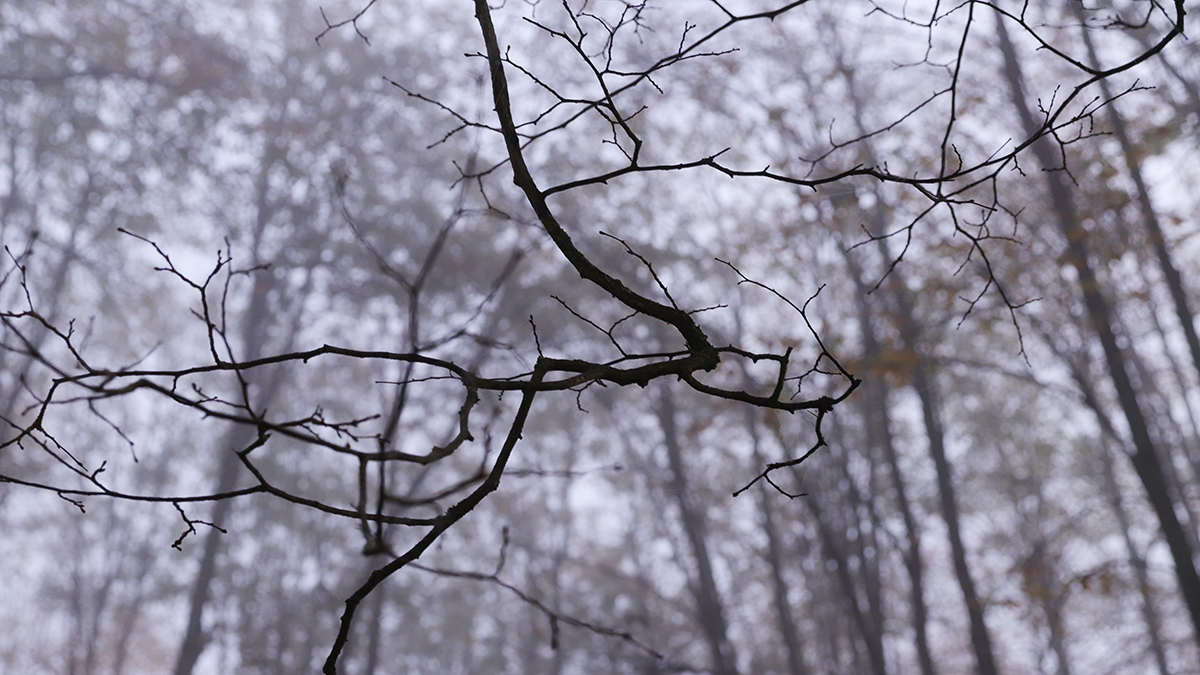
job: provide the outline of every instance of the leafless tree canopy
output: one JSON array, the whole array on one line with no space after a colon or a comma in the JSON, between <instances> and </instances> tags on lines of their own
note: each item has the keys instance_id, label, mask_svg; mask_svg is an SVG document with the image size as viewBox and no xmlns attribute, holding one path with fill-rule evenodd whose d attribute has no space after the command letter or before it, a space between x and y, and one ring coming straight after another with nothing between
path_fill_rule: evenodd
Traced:
<instances>
[{"instance_id":1,"label":"leafless tree canopy","mask_svg":"<svg viewBox=\"0 0 1200 675\"><path fill-rule=\"evenodd\" d=\"M1195 195L1165 193L1170 174L1193 176L1199 109L1183 2L675 2L585 1L409 3L391 0L324 6L264 2L248 8L133 1L18 3L1 10L2 196L0 515L15 534L40 522L101 562L72 562L68 650L49 667L72 673L232 670L228 672L389 672L401 653L410 672L589 672L606 665L614 672L1021 672L1027 651L1045 672L1103 672L1082 652L1097 641L1140 645L1107 672L1195 672L1200 590L1195 564L1200 356L1188 287L1194 269ZM453 647L389 633L459 631L475 591L510 604L532 628L503 647ZM1105 622L1106 603L1134 598L1135 637ZM5 644L5 668L36 667L42 655ZM399 578L434 580L436 608ZM472 646L510 629L462 628ZM244 607L271 604L274 620Z\"/></svg>"}]
</instances>

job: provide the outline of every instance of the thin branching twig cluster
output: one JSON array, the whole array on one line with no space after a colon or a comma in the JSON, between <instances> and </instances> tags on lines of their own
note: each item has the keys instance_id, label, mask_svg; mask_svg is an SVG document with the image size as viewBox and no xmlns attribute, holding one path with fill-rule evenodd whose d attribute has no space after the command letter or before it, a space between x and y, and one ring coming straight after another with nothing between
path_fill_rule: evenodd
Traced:
<instances>
[{"instance_id":1,"label":"thin branching twig cluster","mask_svg":"<svg viewBox=\"0 0 1200 675\"><path fill-rule=\"evenodd\" d=\"M622 318L607 326L555 296L574 319L601 334L616 352L610 360L547 356L538 345L531 367L501 376L482 374L479 366L432 354L431 345L412 344L411 351L370 351L329 344L243 360L232 346L226 316L230 283L237 277L253 278L259 268L239 269L225 250L205 278L194 279L180 271L166 251L148 237L132 235L154 249L162 270L195 294L207 344L207 361L183 368L104 367L88 360L73 327L43 316L28 291L17 294L25 305L0 311L6 350L26 355L52 373L46 385L23 383L34 403L27 417L3 421L11 428L1 449L37 450L51 457L71 478L35 479L0 474L0 482L51 492L82 507L88 497L174 504L187 526L178 543L206 522L188 516L186 505L261 494L357 522L377 537L375 552L392 554L349 599L324 672L335 673L359 605L383 580L418 559L439 537L496 490L540 396L598 386L646 386L657 380L679 381L700 394L759 408L814 415L815 443L793 457L769 463L737 495L762 479L786 495L770 474L799 464L826 445L821 423L861 382L823 342L808 313L808 306L743 273L733 261L721 261L739 283L765 292L798 318L817 354L808 364L796 364L792 348L767 353L720 342L697 318L706 308L682 307L649 258L625 240L609 234L653 279L654 296L636 291L583 252L561 221L550 197L618 182L632 175L711 170L734 179L760 179L812 190L861 178L916 191L928 206L910 220L864 236L871 242L899 236L910 242L917 227L940 209L969 243L968 262L978 259L986 284L968 303L968 313L989 290L998 294L1018 328L1020 305L993 275L991 243L991 215L1004 209L996 185L1002 174L1021 167L1022 154L1041 139L1050 137L1061 149L1089 132L1094 115L1118 96L1086 99L1093 84L1132 69L1159 52L1183 31L1183 0L1153 10L1167 13L1172 26L1148 50L1101 71L1054 47L1021 12L982 2L957 3L922 21L896 14L895 19L933 30L939 25L957 25L961 30L948 84L890 123L844 140L830 139L829 151L807 160L807 173L739 166L726 158L729 148L672 162L648 163L644 158L648 142L634 121L646 109L632 95L642 84L663 91L656 79L684 62L733 54L721 41L737 27L783 20L801 12L808 3L803 0L741 15L712 0L725 19L705 32L687 23L674 50L633 69L618 65L622 40L646 30L646 3L624 3L613 20L579 3L562 2L562 27L534 18L526 19L547 41L565 44L593 94L568 96L539 72L538 64L517 62L505 47L487 0L473 0L485 50L472 56L485 60L496 119L479 120L394 82L416 100L441 107L458 124L445 137L470 128L500 136L505 148L503 159L477 169L473 160L462 171L462 181L480 185L507 170L546 237L581 279L624 308ZM101 466L89 466L75 456L51 423L57 410L85 408L120 433L120 426L104 417L97 404L138 395L156 396L190 413L252 429L252 438L235 451L252 484L226 492L179 495L135 494L108 486ZM319 407L298 415L255 405L255 374L281 368L301 370L319 362L340 361L405 364L402 379L389 385L407 387L432 382L452 382L460 392L458 408L446 411L457 431L423 453L402 450L363 428L377 414L336 420ZM1026 137L1013 140L981 160L966 160L954 143L959 107L957 100L968 38L984 8L991 8L1084 78L1041 106L1040 126ZM438 514L418 518L368 506L368 468L386 465L429 465L447 460L468 444L480 443L477 415L484 394L520 397L507 419L499 448L462 479L427 494L392 498L393 505L435 504ZM947 106L937 168L926 174L896 174L884 163L829 168L829 161L840 149L863 145L934 105ZM276 483L260 465L276 437L350 459L358 466L358 494L339 503L313 498ZM611 131L602 141L619 149L624 165L547 184L527 159L543 140L563 135L596 118ZM771 362L777 367L774 380L761 389L714 384L710 374L726 361ZM624 345L616 328L631 318L650 322L683 343L681 347L643 351ZM637 643L630 635L556 614L493 575L423 568L433 573L499 583L548 615L553 625L564 621ZM552 101L544 109L522 120L515 115L509 76L522 78ZM421 529L420 538L396 555L382 540L382 525ZM425 275L404 279L373 251L382 269L416 298ZM26 259L12 255L4 283L25 288ZM345 25L360 31L359 22L377 0L371 0L349 20L327 23L322 35ZM826 379L820 395L800 396L800 385L809 377Z\"/></svg>"}]
</instances>

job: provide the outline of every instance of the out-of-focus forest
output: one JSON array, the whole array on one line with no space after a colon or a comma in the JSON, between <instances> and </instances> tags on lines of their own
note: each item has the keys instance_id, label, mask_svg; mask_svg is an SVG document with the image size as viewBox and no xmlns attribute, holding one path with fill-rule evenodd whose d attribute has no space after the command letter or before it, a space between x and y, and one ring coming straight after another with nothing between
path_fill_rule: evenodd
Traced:
<instances>
[{"instance_id":1,"label":"out-of-focus forest","mask_svg":"<svg viewBox=\"0 0 1200 675\"><path fill-rule=\"evenodd\" d=\"M531 2L352 0L4 0L0 13L0 672L84 675L571 673L1198 675L1200 668L1200 346L1194 313L1200 303L1200 50L1181 33L1184 3L1139 0L1015 3L546 0Z\"/></svg>"}]
</instances>

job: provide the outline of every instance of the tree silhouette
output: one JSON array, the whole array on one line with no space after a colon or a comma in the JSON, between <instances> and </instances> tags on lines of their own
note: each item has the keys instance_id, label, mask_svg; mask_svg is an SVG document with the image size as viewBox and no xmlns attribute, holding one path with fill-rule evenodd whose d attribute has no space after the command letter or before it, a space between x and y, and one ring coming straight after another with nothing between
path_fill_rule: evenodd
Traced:
<instances>
[{"instance_id":1,"label":"tree silhouette","mask_svg":"<svg viewBox=\"0 0 1200 675\"><path fill-rule=\"evenodd\" d=\"M979 272L978 291L967 300L965 315L986 300L999 303L1019 336L1023 304L996 270L1013 236L997 233L1000 214L1016 213L997 186L1031 155L1061 184L1054 160L1090 134L1097 115L1137 85L1109 94L1106 81L1143 65L1184 32L1183 2L1154 6L1132 30L1157 32L1149 44L1105 69L1059 45L1051 25L997 5L975 2L941 8L920 19L876 3L871 15L928 38L923 64L941 75L931 94L842 139L830 128L823 152L788 166L760 166L745 137L696 152L683 136L670 138L644 118L670 106L673 75L695 64L734 62L772 29L820 19L810 2L799 0L741 13L717 1L670 9L697 13L670 39L642 40L663 25L645 2L571 3L529 11L474 0L474 16L483 46L466 60L484 64L485 113L470 113L451 95L429 95L397 80L397 94L444 116L451 126L439 143L473 133L479 140L459 170L460 190L472 189L492 216L521 222L544 238L581 284L550 295L576 330L591 334L589 340L542 346L541 335L552 330L531 317L537 298L524 300L531 344L505 345L480 325L522 254L501 241L494 284L468 301L444 340L422 341L416 314L429 266L437 264L445 235L435 243L416 277L403 276L373 243L352 203L355 180L346 167L331 168L337 209L381 270L406 288L412 312L402 350L333 343L272 351L263 339L239 337L238 331L264 332L265 302L286 292L266 260L237 260L228 244L204 273L176 260L169 244L128 224L125 241L154 257L156 269L190 294L191 321L202 329L204 354L185 365L107 365L92 356L85 335L34 291L46 270L13 253L3 282L9 297L2 314L5 351L39 367L19 388L30 407L25 414L6 408L3 449L44 454L52 468L33 473L4 469L0 481L79 503L92 498L168 504L180 509L189 535L198 526L222 527L223 516L206 522L186 514L195 504L264 496L358 524L367 536L369 552L386 558L348 598L323 669L336 673L363 603L387 578L413 563L498 488L543 399L610 387L638 386L661 413L676 479L683 486L670 387L685 387L701 397L761 410L812 415L812 442L791 456L765 463L738 493L761 482L794 497L777 475L802 463L827 445L824 422L863 382L826 338L812 312L820 297L793 298L744 271L740 261L721 259L713 272L723 284L758 294L801 329L788 344L764 348L751 329L733 344L719 317L724 301L662 272L649 248L613 234L588 234L585 205L628 182L713 172L737 181L761 181L812 191L867 184L913 196L923 205L902 221L865 227L860 243L881 244L886 279L937 217L968 243L957 263ZM249 481L222 481L213 492L142 493L108 482L104 458L97 464L72 447L70 427L87 414L120 443L124 428L106 410L164 404L176 414L234 430L223 437ZM973 47L988 7L1067 72L1054 99L1021 106L1021 132L995 141L963 121L979 113L962 89L987 59ZM924 355L914 370L936 463L943 515L951 527L955 569L965 592L980 673L996 672L990 642L958 532L953 476L945 457L929 361ZM356 368L399 392L381 416L374 401L332 412L319 402L304 409L273 399L282 383ZM688 534L705 582L699 594L716 672L736 672L698 518L688 512ZM298 447L309 457L328 454L345 473L341 489L323 493L304 488L278 463ZM1163 521L1192 615L1198 604L1182 532ZM454 479L401 496L394 475L423 476L430 466L445 466ZM366 40L372 0L348 20L329 21L318 41L350 29ZM904 347L920 353L920 337L906 291L898 290ZM1155 449L1134 416L1135 464L1143 474ZM866 639L873 670L886 672L881 625ZM922 146L881 153L880 146L915 127ZM442 406L440 414L403 420L408 398ZM602 149L592 154L546 160L582 138ZM774 375L762 386L742 376L754 364L770 365ZM1132 385L1117 381L1123 411L1137 411ZM289 161L281 149L263 168L264 186L272 163L286 173ZM1173 509L1164 490L1154 505L1161 518ZM450 345L470 344L498 357L487 359ZM192 622L198 629L204 597L193 598ZM1100 333L1111 364L1117 338ZM194 640L187 654L189 672L203 646ZM402 373L393 382L377 374L391 367ZM300 200L285 207L297 213L312 206ZM239 290L250 298L238 320ZM395 549L386 528L403 532ZM836 548L834 533L822 530L823 541ZM1081 273L1089 309L1096 303ZM1153 497L1160 482L1145 481ZM410 515L419 506L434 515ZM1081 243L1064 224L1068 241Z\"/></svg>"}]
</instances>

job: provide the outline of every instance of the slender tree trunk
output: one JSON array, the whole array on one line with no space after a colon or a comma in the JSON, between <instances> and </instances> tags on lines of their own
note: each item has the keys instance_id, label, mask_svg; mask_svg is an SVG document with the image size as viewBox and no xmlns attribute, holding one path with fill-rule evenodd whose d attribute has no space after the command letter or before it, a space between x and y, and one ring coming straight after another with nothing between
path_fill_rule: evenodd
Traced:
<instances>
[{"instance_id":1,"label":"slender tree trunk","mask_svg":"<svg viewBox=\"0 0 1200 675\"><path fill-rule=\"evenodd\" d=\"M917 358L911 373L913 387L920 401L929 450L936 471L940 512L946 525L955 575L962 592L968 616L970 636L979 675L997 675L993 645L985 620L983 607L971 573L962 536L953 469L945 450L945 436L941 416L940 399L930 363L921 346L921 331L916 322L914 303L908 295L901 272L893 268L891 286L898 311L899 331L903 348ZM910 578L914 580L914 614L920 613L920 620L927 620L923 598L918 598L920 571L919 533L915 523L906 522L910 538L910 553L906 562L910 568ZM898 462L892 443L880 441L898 487L898 494L903 494ZM891 259L885 239L880 236L882 223L873 222L872 226L881 255L885 263ZM860 307L860 313L866 312L863 334L871 336L877 354L880 347L869 326L869 311ZM932 672L933 664L926 642L925 654L921 655L923 672L927 668ZM886 411L886 391L874 395L883 398L872 403ZM851 262L853 276L860 280L858 273ZM923 625L918 630L925 632Z\"/></svg>"},{"instance_id":2,"label":"slender tree trunk","mask_svg":"<svg viewBox=\"0 0 1200 675\"><path fill-rule=\"evenodd\" d=\"M216 528L223 528L228 519L232 504L232 500L222 499L215 502L209 521L213 526L206 532L199 568L190 592L188 622L174 668L174 675L190 675L211 637L203 627L203 614L210 598L210 589L217 572L217 558L221 548L220 531ZM241 424L231 427L216 450L220 455L215 492L219 494L233 490L236 486L241 462L235 452L251 443L256 436L256 429ZM246 361L261 357L263 337L269 314L266 306L267 284L255 279L251 301L244 318L242 337ZM265 406L270 403L278 383L266 388L262 400L255 403Z\"/></svg>"},{"instance_id":3,"label":"slender tree trunk","mask_svg":"<svg viewBox=\"0 0 1200 675\"><path fill-rule=\"evenodd\" d=\"M901 513L908 542L908 551L902 554L910 582L910 604L915 643L922 675L937 675L928 642L928 611L924 591L924 566L920 551L920 532L913 513L899 464L890 423L887 382L878 375L865 381L864 404L867 427L868 443L883 453L897 497L897 505ZM883 353L875 331L867 298L869 290L864 282L861 270L852 256L847 253L845 258L856 286L860 328L864 342L864 361L868 368L877 363ZM838 68L846 80L852 103L857 132L864 137L869 133L862 118L863 104L859 95L855 70L846 63L840 49L834 53ZM883 208L876 208L868 218L870 233L875 237L886 266L891 260L884 235ZM885 203L880 194L876 193L877 204L881 206Z\"/></svg>"},{"instance_id":4,"label":"slender tree trunk","mask_svg":"<svg viewBox=\"0 0 1200 675\"><path fill-rule=\"evenodd\" d=\"M1152 652L1161 675L1170 675L1166 663L1165 649L1161 637L1161 620L1148 575L1148 568L1133 539L1131 527L1116 478L1110 446L1123 448L1125 443L1116 431L1108 415L1102 408L1091 381L1082 367L1055 349L1052 341L1047 337L1046 342L1068 366L1086 405L1096 417L1104 442L1101 452L1097 455L1105 485L1106 498L1117 520L1142 598L1142 614L1146 625Z\"/></svg>"},{"instance_id":5,"label":"slender tree trunk","mask_svg":"<svg viewBox=\"0 0 1200 675\"><path fill-rule=\"evenodd\" d=\"M1148 423L1139 405L1136 389L1129 374L1126 357L1118 342L1114 329L1113 314L1089 259L1086 232L1079 223L1069 187L1063 179L1061 171L1052 170L1057 165L1055 151L1048 139L1042 138L1033 145L1034 154L1043 168L1057 223L1066 241L1069 261L1075 268L1089 318L1101 342L1108 370L1133 440L1134 452L1131 459L1158 519L1173 559L1180 592L1191 617L1196 639L1200 641L1200 580L1189 544L1170 497L1160 458L1153 443ZM1018 59L1001 17L997 15L997 32L1005 66L1004 74L1010 85L1013 103L1028 134L1039 128L1026 102L1023 77Z\"/></svg>"},{"instance_id":6,"label":"slender tree trunk","mask_svg":"<svg viewBox=\"0 0 1200 675\"><path fill-rule=\"evenodd\" d=\"M971 640L979 675L998 675L992 642L985 620L983 607L972 576L962 535L953 468L946 453L944 428L941 417L941 406L937 383L932 376L930 361L921 346L921 331L916 322L914 305L897 270L893 270L893 290L898 309L899 332L904 348L916 357L916 363L911 372L913 387L921 403L922 415L931 457L935 465L940 512L946 525L955 575L962 592L968 616Z\"/></svg>"},{"instance_id":7,"label":"slender tree trunk","mask_svg":"<svg viewBox=\"0 0 1200 675\"><path fill-rule=\"evenodd\" d=\"M174 675L190 675L211 637L202 625L203 614L210 598L210 588L216 575L217 559L221 547L220 532L214 528L226 525L232 504L231 500L217 500L214 505L209 521L215 526L206 533L199 567L190 592L188 622L174 668ZM239 425L230 429L219 447L224 451L218 468L217 493L232 491L236 485L240 462L233 450L249 445L254 438L254 429Z\"/></svg>"},{"instance_id":8,"label":"slender tree trunk","mask_svg":"<svg viewBox=\"0 0 1200 675\"><path fill-rule=\"evenodd\" d=\"M805 662L803 642L788 597L790 588L783 574L783 553L778 530L775 520L774 507L770 502L770 495L764 490L760 490L758 497L763 529L767 539L767 563L770 569L776 618L786 651L788 666L788 672L792 675L807 675L811 672Z\"/></svg>"},{"instance_id":9,"label":"slender tree trunk","mask_svg":"<svg viewBox=\"0 0 1200 675\"><path fill-rule=\"evenodd\" d=\"M1189 492L1194 492L1195 483L1182 474L1174 461L1175 449L1168 439L1172 435L1182 443L1187 436L1171 415L1171 402L1165 398L1162 392L1152 389L1145 392L1140 398L1141 408L1149 411L1157 424L1151 427L1152 440L1164 456L1161 462L1163 472L1169 491L1169 498L1173 500L1185 523L1184 532L1191 551L1200 550L1200 544L1194 524L1200 523L1200 516L1193 507ZM1136 378L1143 383L1155 381L1152 373L1139 353L1131 349L1127 355L1129 363ZM1131 333L1118 315L1117 324L1126 335ZM1184 450L1184 461L1188 459Z\"/></svg>"},{"instance_id":10,"label":"slender tree trunk","mask_svg":"<svg viewBox=\"0 0 1200 675\"><path fill-rule=\"evenodd\" d=\"M575 524L575 519L569 501L573 481L564 480L559 482L559 491L557 499L558 509L562 515L558 520L558 524L561 529L561 536L552 558L550 573L551 592L549 598L550 607L557 612L563 611L564 578L564 568L570 559L570 550ZM560 675L564 671L568 654L566 649L555 646L549 663L544 671L548 675ZM576 458L573 454L569 459L565 469L569 471L574 471ZM580 444L580 440L573 431L570 435L572 447Z\"/></svg>"},{"instance_id":11,"label":"slender tree trunk","mask_svg":"<svg viewBox=\"0 0 1200 675\"><path fill-rule=\"evenodd\" d=\"M901 331L906 348L917 354L918 362L912 373L912 384L920 400L930 453L935 465L940 509L946 525L955 575L961 589L968 614L971 640L977 663L979 675L998 675L991 638L985 622L983 605L979 597L967 559L965 546L962 540L960 520L952 465L947 457L937 387L930 375L928 360L921 350L917 338L918 333L910 306L905 306L901 313L902 326Z\"/></svg>"},{"instance_id":12,"label":"slender tree trunk","mask_svg":"<svg viewBox=\"0 0 1200 675\"><path fill-rule=\"evenodd\" d=\"M1177 388L1176 392L1167 392L1160 389L1155 391L1163 407L1169 411L1174 404L1180 405L1184 410L1187 420L1186 432L1182 423L1176 423L1173 427L1180 435L1183 454L1191 469L1193 476L1200 477L1200 420L1197 416L1195 407L1189 397L1189 392L1194 388L1189 380L1190 376L1180 364L1176 356L1169 347L1169 331L1159 318L1158 308L1151 296L1146 299L1152 305L1148 314L1149 319L1160 342L1159 350L1166 361L1172 378ZM1144 286L1149 289L1153 283L1141 268ZM1192 539L1193 550L1200 550L1200 542ZM1168 418L1174 423L1174 418L1168 414ZM1196 519L1192 517L1190 522L1196 523Z\"/></svg>"},{"instance_id":13,"label":"slender tree trunk","mask_svg":"<svg viewBox=\"0 0 1200 675\"><path fill-rule=\"evenodd\" d=\"M876 675L886 675L886 664L882 644L882 627L874 625L869 614L870 605L865 612L858 597L855 581L852 575L848 556L841 541L835 535L820 505L819 499L806 499L805 503L812 512L825 556L835 564L837 577L854 626L866 648L870 671Z\"/></svg>"},{"instance_id":14,"label":"slender tree trunk","mask_svg":"<svg viewBox=\"0 0 1200 675\"><path fill-rule=\"evenodd\" d=\"M1048 544L1045 533L1041 531L1041 518L1038 517L1037 532L1030 558L1035 570L1039 594L1039 601L1049 629L1049 646L1057 658L1056 675L1071 675L1070 658L1067 645L1066 628L1063 613L1063 606L1065 602L1065 593L1060 584L1055 570L1056 566L1048 554ZM1045 507L1039 484L1038 505L1039 513Z\"/></svg>"},{"instance_id":15,"label":"slender tree trunk","mask_svg":"<svg viewBox=\"0 0 1200 675\"><path fill-rule=\"evenodd\" d=\"M1169 675L1165 649L1161 637L1161 618L1153 594L1146 561L1141 555L1131 534L1131 528L1115 475L1115 469L1110 449L1106 445L1099 454L1100 462L1105 483L1107 500L1117 520L1127 552L1127 556L1133 569L1142 599L1142 614L1147 630L1151 651L1160 675Z\"/></svg>"},{"instance_id":16,"label":"slender tree trunk","mask_svg":"<svg viewBox=\"0 0 1200 675\"><path fill-rule=\"evenodd\" d=\"M770 569L776 618L787 655L789 675L809 675L810 671L805 661L803 641L788 598L790 590L789 585L783 573L784 555L776 522L771 492L765 489L756 491L763 529L767 539L766 561ZM756 465L766 464L761 451L759 431L754 411L747 406L746 414Z\"/></svg>"},{"instance_id":17,"label":"slender tree trunk","mask_svg":"<svg viewBox=\"0 0 1200 675\"><path fill-rule=\"evenodd\" d=\"M852 602L858 603L857 589L861 587L864 603L861 620L856 617L871 663L872 672L882 675L887 671L883 640L885 629L882 595L882 581L879 574L878 556L868 557L865 553L866 546L873 546L877 552L881 548L875 537L879 527L879 518L874 504L863 498L856 479L850 469L848 450L853 446L842 437L841 426L834 421L828 432L831 448L843 450L831 453L831 458L836 459L840 476L830 483L843 483L846 487L834 505L840 507L843 519L838 531L845 534L832 540L840 550L840 562L844 564L851 585L843 589ZM856 568L859 574L852 574Z\"/></svg>"},{"instance_id":18,"label":"slender tree trunk","mask_svg":"<svg viewBox=\"0 0 1200 675\"><path fill-rule=\"evenodd\" d=\"M940 510L947 525L956 576L963 593L969 619L972 643L980 675L996 675L994 653L981 606L969 568L961 538L952 469L945 454L944 439L935 387L929 376L929 363L918 348L918 336L911 301L904 296L904 285L893 268L893 280L901 310L901 329L906 348L918 357L913 383L921 400L923 418L938 479ZM918 652L923 675L932 675L934 668L928 648L925 624L927 620L921 582L921 562L915 524L905 523L910 537L910 550L906 560L912 582L914 621L918 634ZM840 54L836 56L841 71L848 81L852 99L855 104L855 120L860 133L866 133L861 118L861 105L854 82L854 70L843 63ZM870 224L885 260L890 260L885 239L881 237L882 225L877 215ZM893 452L888 462L897 485L902 483ZM872 333L864 323L864 334ZM886 390L883 405L886 412Z\"/></svg>"},{"instance_id":19,"label":"slender tree trunk","mask_svg":"<svg viewBox=\"0 0 1200 675\"><path fill-rule=\"evenodd\" d=\"M1106 78L1099 81L1103 98L1110 101L1106 108L1113 135L1119 142L1128 173L1135 186L1135 196L1142 218L1142 223L1149 237L1174 305L1175 312L1180 323L1191 355L1197 378L1200 378L1200 341L1195 326L1195 316L1188 302L1188 294L1181 275L1173 260L1146 185L1138 159L1127 131L1124 119L1120 114ZM1087 50L1090 65L1094 68L1101 67L1088 29L1083 23L1086 19L1081 2L1068 2L1072 9L1081 22L1081 32Z\"/></svg>"},{"instance_id":20,"label":"slender tree trunk","mask_svg":"<svg viewBox=\"0 0 1200 675\"><path fill-rule=\"evenodd\" d=\"M97 203L94 172L89 172L87 185L76 206L74 223L52 272L49 276L50 282L38 296L38 311L51 324L58 322L62 300L67 291L67 280L75 262L79 260L78 241L93 203ZM0 355L0 369L9 372L13 382L20 383L25 381L38 362L32 356L34 350L39 350L50 333L45 326L38 326L33 330L27 349L11 352L4 350ZM13 420L21 398L26 392L23 386L15 385L1 395L5 398L0 407L0 419ZM12 432L8 424L0 425L0 440L7 440ZM29 242L29 251L35 251L36 241L31 238ZM17 199L9 199L8 204L15 204ZM14 356L16 363L10 361Z\"/></svg>"},{"instance_id":21,"label":"slender tree trunk","mask_svg":"<svg viewBox=\"0 0 1200 675\"><path fill-rule=\"evenodd\" d=\"M841 425L835 422L831 427L831 439L839 437L833 447L846 449L834 455L840 458L839 467L847 488L840 503L847 523L843 539L848 553L847 557L857 560L858 577L857 582L863 589L870 633L864 636L871 644L871 649L878 654L880 664L884 667L880 674L886 673L886 663L883 645L885 626L883 599L883 584L880 574L879 565L880 555L866 555L867 546L878 552L882 549L876 536L882 525L875 502L864 498L850 466L848 452L852 445L841 438ZM868 480L873 480L876 470L873 458L865 457L870 464L870 475Z\"/></svg>"},{"instance_id":22,"label":"slender tree trunk","mask_svg":"<svg viewBox=\"0 0 1200 675\"><path fill-rule=\"evenodd\" d=\"M703 516L691 502L676 422L676 408L670 388L663 387L658 414L666 448L671 476L669 487L677 499L682 524L689 542L696 565L697 578L691 589L695 599L698 619L711 652L712 672L716 675L737 675L736 659L732 645L728 638L728 629L721 600L714 578Z\"/></svg>"},{"instance_id":23,"label":"slender tree trunk","mask_svg":"<svg viewBox=\"0 0 1200 675\"><path fill-rule=\"evenodd\" d=\"M124 675L125 666L129 653L129 644L146 598L146 578L154 559L148 544L142 543L134 554L136 558L136 568L132 578L133 596L121 610L115 621L117 627L115 644L112 650L114 654L111 675ZM160 466L167 467L166 462Z\"/></svg>"},{"instance_id":24,"label":"slender tree trunk","mask_svg":"<svg viewBox=\"0 0 1200 675\"><path fill-rule=\"evenodd\" d=\"M909 599L915 644L922 675L937 675L928 642L928 607L925 600L924 585L924 566L920 546L921 533L916 521L901 470L892 430L888 404L888 387L883 373L871 370L878 365L883 351L875 330L867 300L868 286L864 283L861 269L848 252L845 257L858 292L856 296L863 344L863 364L873 376L866 378L863 387L863 407L869 445L882 453L896 494L897 507L901 515L908 547L902 554L910 584Z\"/></svg>"},{"instance_id":25,"label":"slender tree trunk","mask_svg":"<svg viewBox=\"0 0 1200 675\"><path fill-rule=\"evenodd\" d=\"M100 574L99 585L89 588L89 578L85 571L84 554L80 546L72 563L70 595L72 614L71 654L68 667L71 675L95 675L97 656L100 639L100 628L109 610L109 602L115 579L112 571L106 570ZM82 544L83 536L80 528L75 527L76 541Z\"/></svg>"}]
</instances>

